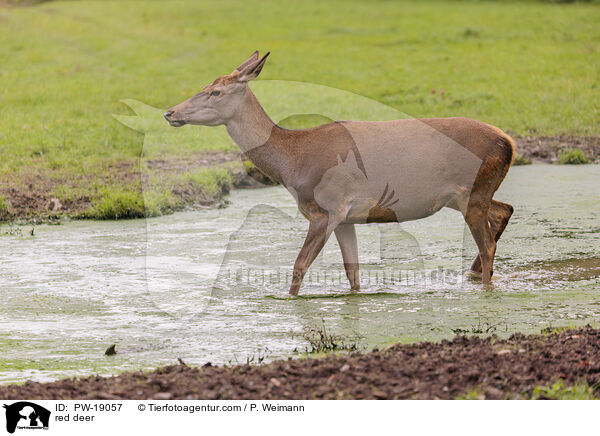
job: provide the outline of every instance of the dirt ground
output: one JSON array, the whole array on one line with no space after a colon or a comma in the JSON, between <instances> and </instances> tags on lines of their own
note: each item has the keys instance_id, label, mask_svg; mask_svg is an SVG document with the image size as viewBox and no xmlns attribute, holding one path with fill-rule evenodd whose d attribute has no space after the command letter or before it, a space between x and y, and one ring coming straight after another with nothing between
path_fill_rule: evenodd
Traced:
<instances>
[{"instance_id":1,"label":"dirt ground","mask_svg":"<svg viewBox=\"0 0 600 436\"><path fill-rule=\"evenodd\" d=\"M571 148L580 148L592 161L597 162L600 160L600 137L583 137L560 135L562 136L535 136L515 137L517 152L536 163L554 163L558 161L558 156L561 151L565 151Z\"/></svg>"},{"instance_id":2,"label":"dirt ground","mask_svg":"<svg viewBox=\"0 0 600 436\"><path fill-rule=\"evenodd\" d=\"M182 363L157 369L150 372L132 372L113 377L94 376L77 379L67 379L49 383L26 382L22 385L0 385L0 399L269 399L453 399L475 390L482 399L531 398L536 386L550 386L559 381L566 386L584 383L594 387L600 380L600 330L588 327L535 335L514 334L508 339L456 336L453 340L436 343L427 342L404 345L400 344L367 353L356 352L317 358L302 358L276 361L265 365L213 366L209 363L201 367L189 367Z\"/></svg>"}]
</instances>

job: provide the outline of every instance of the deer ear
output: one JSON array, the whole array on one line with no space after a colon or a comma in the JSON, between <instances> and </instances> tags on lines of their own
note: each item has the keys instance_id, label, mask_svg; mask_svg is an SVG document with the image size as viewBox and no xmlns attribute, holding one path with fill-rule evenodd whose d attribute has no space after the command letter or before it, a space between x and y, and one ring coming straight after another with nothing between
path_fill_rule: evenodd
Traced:
<instances>
[{"instance_id":1,"label":"deer ear","mask_svg":"<svg viewBox=\"0 0 600 436\"><path fill-rule=\"evenodd\" d=\"M250 64L257 61L259 57L259 52L255 51L251 56L237 67L234 71L236 71L240 72L246 67Z\"/></svg>"},{"instance_id":2,"label":"deer ear","mask_svg":"<svg viewBox=\"0 0 600 436\"><path fill-rule=\"evenodd\" d=\"M256 78L260 73L265 63L268 56L269 56L270 52L266 52L268 53L259 60L249 64L242 69L239 73L237 80L243 82L247 82Z\"/></svg>"}]
</instances>

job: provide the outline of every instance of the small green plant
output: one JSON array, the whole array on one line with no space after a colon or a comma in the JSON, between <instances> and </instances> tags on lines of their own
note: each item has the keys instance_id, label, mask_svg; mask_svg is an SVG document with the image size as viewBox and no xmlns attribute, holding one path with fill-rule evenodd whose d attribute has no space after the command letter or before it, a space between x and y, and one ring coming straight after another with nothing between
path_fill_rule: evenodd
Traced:
<instances>
[{"instance_id":1,"label":"small green plant","mask_svg":"<svg viewBox=\"0 0 600 436\"><path fill-rule=\"evenodd\" d=\"M513 165L517 166L518 165L528 165L532 164L532 161L530 159L519 153L517 153L515 157L515 159Z\"/></svg>"},{"instance_id":2,"label":"small green plant","mask_svg":"<svg viewBox=\"0 0 600 436\"><path fill-rule=\"evenodd\" d=\"M544 328L540 330L540 333L544 335L561 334L569 330L577 328L577 326L573 325L554 327L556 326L549 326Z\"/></svg>"},{"instance_id":3,"label":"small green plant","mask_svg":"<svg viewBox=\"0 0 600 436\"><path fill-rule=\"evenodd\" d=\"M0 235L11 236L16 236L23 237L23 233L21 227L17 226L14 225L13 221L9 221L8 224L8 229L6 230L0 231Z\"/></svg>"},{"instance_id":4,"label":"small green plant","mask_svg":"<svg viewBox=\"0 0 600 436\"><path fill-rule=\"evenodd\" d=\"M198 170L184 174L184 180L192 185L205 191L211 195L216 195L220 193L227 193L231 189L232 183L232 178L230 173L224 168L202 168Z\"/></svg>"},{"instance_id":5,"label":"small green plant","mask_svg":"<svg viewBox=\"0 0 600 436\"><path fill-rule=\"evenodd\" d=\"M0 221L6 221L10 219L13 213L13 208L11 203L9 199L2 195L0 195Z\"/></svg>"},{"instance_id":6,"label":"small green plant","mask_svg":"<svg viewBox=\"0 0 600 436\"><path fill-rule=\"evenodd\" d=\"M487 335L494 334L501 325L502 324L491 324L485 321L482 322L481 317L477 319L478 321L477 325L472 325L469 329L458 328L454 329L450 329L454 334L459 335L478 334ZM505 325L505 331L507 331L507 325Z\"/></svg>"},{"instance_id":7,"label":"small green plant","mask_svg":"<svg viewBox=\"0 0 600 436\"><path fill-rule=\"evenodd\" d=\"M333 352L338 351L358 351L358 346L355 340L351 339L351 342L347 342L349 338L344 338L335 334L328 332L323 321L322 326L306 328L303 335L304 339L308 342L311 348L304 350L309 354Z\"/></svg>"},{"instance_id":8,"label":"small green plant","mask_svg":"<svg viewBox=\"0 0 600 436\"><path fill-rule=\"evenodd\" d=\"M481 390L480 387L475 387L475 388L467 392L456 397L455 399L460 400L481 400L485 399L485 396Z\"/></svg>"},{"instance_id":9,"label":"small green plant","mask_svg":"<svg viewBox=\"0 0 600 436\"><path fill-rule=\"evenodd\" d=\"M245 365L259 365L265 362L272 353L272 351L267 347L265 347L264 350L259 348L256 354L252 354L247 356L245 361L240 361L235 353L233 355L233 359L229 359L226 366ZM211 366L211 362L209 362L202 366Z\"/></svg>"},{"instance_id":10,"label":"small green plant","mask_svg":"<svg viewBox=\"0 0 600 436\"><path fill-rule=\"evenodd\" d=\"M593 386L589 386L586 382L575 384L571 386L565 386L563 380L560 380L550 387L540 386L534 387L531 399L544 399L567 400L587 400L598 399L595 394L595 390Z\"/></svg>"},{"instance_id":11,"label":"small green plant","mask_svg":"<svg viewBox=\"0 0 600 436\"><path fill-rule=\"evenodd\" d=\"M271 353L272 354L271 350L267 347L266 346L264 350L260 349L258 350L257 354L255 354L251 355L246 358L246 364L249 365L259 365L263 363L268 357Z\"/></svg>"},{"instance_id":12,"label":"small green plant","mask_svg":"<svg viewBox=\"0 0 600 436\"><path fill-rule=\"evenodd\" d=\"M243 162L244 170L248 172L249 171L254 169L255 168L256 168L254 164L249 160L244 160Z\"/></svg>"},{"instance_id":13,"label":"small green plant","mask_svg":"<svg viewBox=\"0 0 600 436\"><path fill-rule=\"evenodd\" d=\"M585 382L577 383L571 386L566 386L562 379L550 386L536 386L531 390L515 396L510 395L506 398L512 398L538 400L542 399L557 400L593 400L598 399L595 393L597 389L595 386L591 386ZM456 397L455 399L462 400L482 400L486 398L484 391L480 385L471 390Z\"/></svg>"},{"instance_id":14,"label":"small green plant","mask_svg":"<svg viewBox=\"0 0 600 436\"><path fill-rule=\"evenodd\" d=\"M102 220L109 219L139 218L145 216L145 207L143 199L140 193L122 188L115 188L111 189L105 189L96 200L92 203L92 207L81 214L79 218L98 219Z\"/></svg>"},{"instance_id":15,"label":"small green plant","mask_svg":"<svg viewBox=\"0 0 600 436\"><path fill-rule=\"evenodd\" d=\"M565 151L561 151L559 154L559 158L558 163L561 164L576 165L585 164L589 164L590 160L586 154L582 150L578 148L572 148Z\"/></svg>"},{"instance_id":16,"label":"small green plant","mask_svg":"<svg viewBox=\"0 0 600 436\"><path fill-rule=\"evenodd\" d=\"M184 205L183 201L175 196L171 190L151 190L144 193L145 215L147 217L153 217L172 213L179 210L183 209Z\"/></svg>"}]
</instances>

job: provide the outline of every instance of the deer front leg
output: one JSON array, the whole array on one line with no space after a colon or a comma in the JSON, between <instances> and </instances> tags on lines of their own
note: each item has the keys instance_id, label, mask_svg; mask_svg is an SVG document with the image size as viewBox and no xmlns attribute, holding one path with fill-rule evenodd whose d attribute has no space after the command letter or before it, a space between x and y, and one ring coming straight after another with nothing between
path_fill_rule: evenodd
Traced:
<instances>
[{"instance_id":1,"label":"deer front leg","mask_svg":"<svg viewBox=\"0 0 600 436\"><path fill-rule=\"evenodd\" d=\"M357 241L354 224L340 224L335 230L335 234L341 250L345 271L351 286L351 291L358 291L360 288L358 250Z\"/></svg>"},{"instance_id":2,"label":"deer front leg","mask_svg":"<svg viewBox=\"0 0 600 436\"><path fill-rule=\"evenodd\" d=\"M295 262L294 266L292 282L289 293L294 296L297 295L304 276L309 267L319 254L326 242L331 232L328 228L328 218L324 216L319 216L311 220L306 238L302 248Z\"/></svg>"}]
</instances>

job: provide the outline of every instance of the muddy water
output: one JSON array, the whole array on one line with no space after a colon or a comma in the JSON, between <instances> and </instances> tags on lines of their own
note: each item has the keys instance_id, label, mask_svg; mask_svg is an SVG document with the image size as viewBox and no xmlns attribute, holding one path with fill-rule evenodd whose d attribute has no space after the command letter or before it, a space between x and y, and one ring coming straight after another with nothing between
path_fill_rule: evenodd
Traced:
<instances>
[{"instance_id":1,"label":"muddy water","mask_svg":"<svg viewBox=\"0 0 600 436\"><path fill-rule=\"evenodd\" d=\"M299 298L288 300L289 272L308 225L297 213L290 195L280 187L233 192L227 209L186 212L154 219L116 222L71 222L62 226L38 226L32 238L23 227L23 236L0 236L0 278L1 282L0 327L0 382L49 379L95 373L106 374L173 363L179 358L190 364L242 362L292 355L308 345L301 335L305 330L324 325L329 332L351 338L364 348L400 341L433 340L452 337L457 329L488 331L504 336L516 331L537 332L543 327L597 323L600 313L600 165L574 167L541 165L513 168L496 197L514 204L516 212L498 248L493 285L486 289L461 274L476 252L459 214L445 210L425 220L410 223L360 226L358 230L363 288L359 294L349 294L336 241L332 238L307 277ZM119 355L104 357L105 348L116 342Z\"/></svg>"}]
</instances>

